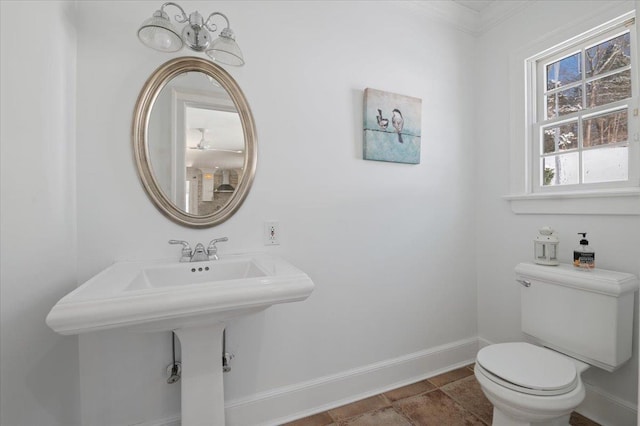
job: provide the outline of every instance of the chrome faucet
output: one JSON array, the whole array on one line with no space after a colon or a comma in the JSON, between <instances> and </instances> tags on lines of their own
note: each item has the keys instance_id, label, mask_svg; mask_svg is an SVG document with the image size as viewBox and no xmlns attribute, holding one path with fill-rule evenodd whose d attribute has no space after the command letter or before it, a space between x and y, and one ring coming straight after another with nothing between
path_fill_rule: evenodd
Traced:
<instances>
[{"instance_id":1,"label":"chrome faucet","mask_svg":"<svg viewBox=\"0 0 640 426\"><path fill-rule=\"evenodd\" d=\"M217 254L217 248L216 243L220 242L224 242L228 241L228 237L222 237L224 238L220 238L211 240L208 246L207 251L208 259L211 260L219 260L219 258Z\"/></svg>"},{"instance_id":2,"label":"chrome faucet","mask_svg":"<svg viewBox=\"0 0 640 426\"><path fill-rule=\"evenodd\" d=\"M211 240L206 250L202 243L198 243L192 251L191 247L187 241L179 240L168 240L169 244L182 244L180 262L195 262L213 260L218 260L217 249L216 243L221 242L228 241L227 237Z\"/></svg>"},{"instance_id":3,"label":"chrome faucet","mask_svg":"<svg viewBox=\"0 0 640 426\"><path fill-rule=\"evenodd\" d=\"M209 258L205 249L202 243L198 243L193 250L192 253L190 261L192 262L205 261L209 260Z\"/></svg>"},{"instance_id":4,"label":"chrome faucet","mask_svg":"<svg viewBox=\"0 0 640 426\"><path fill-rule=\"evenodd\" d=\"M168 240L169 244L182 244L181 256L179 261L182 262L190 262L191 260L192 251L190 246L188 242L181 240Z\"/></svg>"}]
</instances>

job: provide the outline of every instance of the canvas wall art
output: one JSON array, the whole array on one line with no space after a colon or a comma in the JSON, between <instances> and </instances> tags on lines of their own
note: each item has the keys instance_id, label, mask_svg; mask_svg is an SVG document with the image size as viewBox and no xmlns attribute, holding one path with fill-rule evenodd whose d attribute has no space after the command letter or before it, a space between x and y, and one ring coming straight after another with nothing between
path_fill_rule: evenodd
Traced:
<instances>
[{"instance_id":1,"label":"canvas wall art","mask_svg":"<svg viewBox=\"0 0 640 426\"><path fill-rule=\"evenodd\" d=\"M364 92L364 132L363 159L370 160L416 164L420 164L421 132L421 99L368 88Z\"/></svg>"}]
</instances>

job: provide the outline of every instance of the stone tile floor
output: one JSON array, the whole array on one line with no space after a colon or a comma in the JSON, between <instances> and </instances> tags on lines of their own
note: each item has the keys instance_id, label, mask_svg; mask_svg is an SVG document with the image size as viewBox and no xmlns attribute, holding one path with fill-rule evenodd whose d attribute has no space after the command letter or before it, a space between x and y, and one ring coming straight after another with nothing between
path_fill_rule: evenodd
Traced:
<instances>
[{"instance_id":1,"label":"stone tile floor","mask_svg":"<svg viewBox=\"0 0 640 426\"><path fill-rule=\"evenodd\" d=\"M286 426L420 426L435 425L439 426L474 425L482 426L491 425L493 407L484 395L473 374L473 364L419 382L364 399L286 424ZM598 426L600 425L575 412L571 416L570 424L574 426Z\"/></svg>"}]
</instances>

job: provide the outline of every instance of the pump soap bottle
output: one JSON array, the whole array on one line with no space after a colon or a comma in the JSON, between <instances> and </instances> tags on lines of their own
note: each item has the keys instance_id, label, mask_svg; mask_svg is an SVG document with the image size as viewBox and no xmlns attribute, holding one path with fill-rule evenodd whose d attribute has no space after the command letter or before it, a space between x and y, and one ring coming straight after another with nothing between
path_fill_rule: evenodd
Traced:
<instances>
[{"instance_id":1,"label":"pump soap bottle","mask_svg":"<svg viewBox=\"0 0 640 426\"><path fill-rule=\"evenodd\" d=\"M582 238L579 243L581 246L574 250L573 263L575 267L586 269L594 269L595 265L595 251L589 246L589 242L586 238L587 233L578 233L578 235L582 235Z\"/></svg>"}]
</instances>

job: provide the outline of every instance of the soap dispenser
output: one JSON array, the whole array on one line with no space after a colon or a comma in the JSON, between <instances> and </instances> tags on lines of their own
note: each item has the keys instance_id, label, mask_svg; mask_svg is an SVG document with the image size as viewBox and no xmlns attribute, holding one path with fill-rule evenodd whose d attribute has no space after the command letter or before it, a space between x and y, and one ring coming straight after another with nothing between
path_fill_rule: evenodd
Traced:
<instances>
[{"instance_id":1,"label":"soap dispenser","mask_svg":"<svg viewBox=\"0 0 640 426\"><path fill-rule=\"evenodd\" d=\"M586 238L587 233L578 233L578 235L583 235L579 243L581 245L574 251L573 262L574 266L580 268L587 269L589 270L595 268L595 251L589 246L589 242Z\"/></svg>"}]
</instances>

